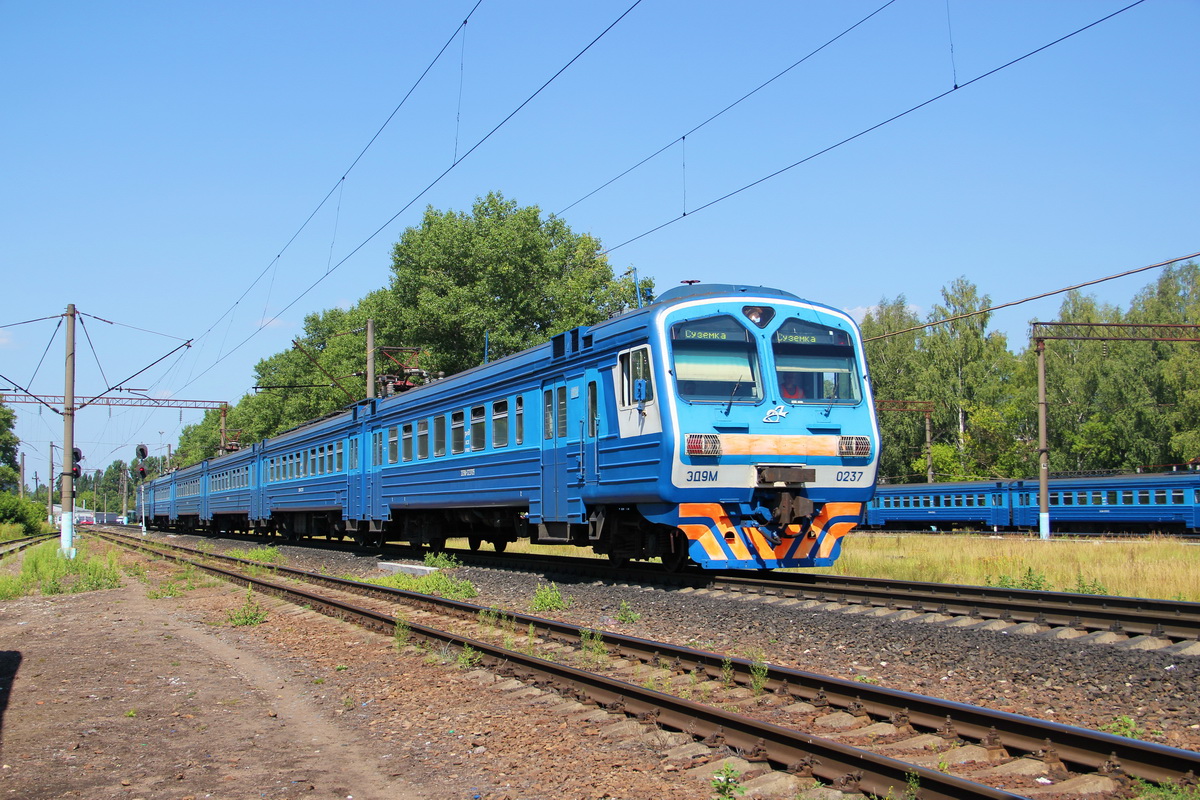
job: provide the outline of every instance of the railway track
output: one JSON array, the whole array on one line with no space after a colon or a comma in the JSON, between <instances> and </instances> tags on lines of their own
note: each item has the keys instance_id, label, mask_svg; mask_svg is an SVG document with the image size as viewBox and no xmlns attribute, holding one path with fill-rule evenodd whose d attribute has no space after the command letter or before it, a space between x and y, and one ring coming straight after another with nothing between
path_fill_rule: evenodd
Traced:
<instances>
[{"instance_id":1,"label":"railway track","mask_svg":"<svg viewBox=\"0 0 1200 800\"><path fill-rule=\"evenodd\" d=\"M57 534L43 534L34 536L0 542L0 559L20 552L28 548L57 537Z\"/></svg>"},{"instance_id":2,"label":"railway track","mask_svg":"<svg viewBox=\"0 0 1200 800\"><path fill-rule=\"evenodd\" d=\"M1200 656L1200 603L1194 602L982 586L931 583L809 573L773 572L766 577L743 571L713 571L691 570L670 574L655 566L626 565L617 571L609 561L593 558L451 550L465 565L504 569L536 570L549 575L572 576L663 588L730 593L774 603L787 602L807 608L868 614L900 620L980 627L1004 633L1035 635L1117 645L1136 649L1157 650L1169 655ZM379 553L341 542L301 540L288 545L321 547L345 551ZM390 546L382 551L386 557L406 558L426 551ZM246 536L247 541L260 541L262 537Z\"/></svg>"},{"instance_id":3,"label":"railway track","mask_svg":"<svg viewBox=\"0 0 1200 800\"><path fill-rule=\"evenodd\" d=\"M561 695L621 711L650 725L683 732L710 745L726 745L750 760L827 781L840 788L899 798L919 783L921 797L1021 797L972 779L1003 783L1012 774L1040 775L1065 794L1077 790L1082 780L1120 790L1134 777L1156 782L1192 782L1200 768L1200 754L1090 730L673 645L587 629L547 619L279 567L270 580L212 564L213 556L174 545L150 544L139 538L104 534L108 539L195 563L201 569L390 634L396 629L397 604L404 606L409 633L447 647L469 648L489 669L522 682L553 685ZM741 714L688 698L701 688L740 703ZM854 747L840 739L865 743L877 739L887 745ZM971 765L966 777L954 775L960 762ZM322 586L321 595L289 582ZM518 634L524 634L525 648L514 647ZM359 605L365 597L374 607Z\"/></svg>"}]
</instances>

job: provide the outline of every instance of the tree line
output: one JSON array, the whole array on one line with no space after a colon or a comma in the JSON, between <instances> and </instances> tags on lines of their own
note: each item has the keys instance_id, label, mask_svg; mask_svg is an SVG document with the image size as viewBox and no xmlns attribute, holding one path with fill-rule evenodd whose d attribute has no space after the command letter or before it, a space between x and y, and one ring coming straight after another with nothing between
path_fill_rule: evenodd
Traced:
<instances>
[{"instance_id":1,"label":"tree line","mask_svg":"<svg viewBox=\"0 0 1200 800\"><path fill-rule=\"evenodd\" d=\"M988 330L990 298L962 277L941 290L942 301L922 320L912 311L904 295L882 299L861 323L876 400L932 401L932 460L937 481L1035 477L1037 473L1037 362L1032 345L1013 353L1003 332ZM1069 341L1046 341L1047 423L1049 459L1051 473L1126 472L1187 463L1200 458L1200 347L1197 343ZM1056 321L1077 323L1194 324L1200 319L1200 266L1189 263L1163 270L1158 279L1135 294L1127 309L1098 302L1094 296L1073 291L1064 296ZM880 476L891 482L925 481L927 457L924 416L909 411L881 411L882 455ZM922 324L965 315L972 315L921 329Z\"/></svg>"}]
</instances>

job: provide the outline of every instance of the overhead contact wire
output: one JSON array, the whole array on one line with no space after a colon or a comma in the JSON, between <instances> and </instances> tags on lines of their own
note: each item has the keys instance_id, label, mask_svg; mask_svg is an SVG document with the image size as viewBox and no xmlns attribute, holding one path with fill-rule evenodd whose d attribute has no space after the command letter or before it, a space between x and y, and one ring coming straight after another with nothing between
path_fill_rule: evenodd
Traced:
<instances>
[{"instance_id":1,"label":"overhead contact wire","mask_svg":"<svg viewBox=\"0 0 1200 800\"><path fill-rule=\"evenodd\" d=\"M1088 30L1141 4L1147 0L1136 1L1095 21L976 77L961 85L945 91L852 135L698 207L689 212L688 216L709 208L776 177L915 112L975 83L994 75L1062 42ZM685 218L685 215L680 215L603 251L607 254L665 228Z\"/></svg>"},{"instance_id":2,"label":"overhead contact wire","mask_svg":"<svg viewBox=\"0 0 1200 800\"><path fill-rule=\"evenodd\" d=\"M372 241L439 182L488 140L598 42L643 1L636 0L625 11L519 105L460 157L377 229L369 235L323 275L319 277L287 305L281 309L276 316L264 323L192 380L188 385L201 377L223 360L251 340L269 324L297 303L360 250Z\"/></svg>"}]
</instances>

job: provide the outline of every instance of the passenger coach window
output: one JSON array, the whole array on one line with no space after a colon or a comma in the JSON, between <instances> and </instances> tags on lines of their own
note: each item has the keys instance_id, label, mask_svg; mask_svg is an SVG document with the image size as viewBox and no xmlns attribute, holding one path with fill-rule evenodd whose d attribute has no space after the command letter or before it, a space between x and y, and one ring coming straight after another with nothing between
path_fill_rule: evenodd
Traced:
<instances>
[{"instance_id":1,"label":"passenger coach window","mask_svg":"<svg viewBox=\"0 0 1200 800\"><path fill-rule=\"evenodd\" d=\"M412 423L407 423L402 426L402 459L406 462L413 460L413 427Z\"/></svg>"},{"instance_id":2,"label":"passenger coach window","mask_svg":"<svg viewBox=\"0 0 1200 800\"><path fill-rule=\"evenodd\" d=\"M435 457L440 457L446 455L446 418L442 414L433 418L433 444Z\"/></svg>"},{"instance_id":3,"label":"passenger coach window","mask_svg":"<svg viewBox=\"0 0 1200 800\"><path fill-rule=\"evenodd\" d=\"M484 406L479 406L471 408L471 421L470 442L472 451L476 451L484 449L487 443L486 438L486 415Z\"/></svg>"},{"instance_id":4,"label":"passenger coach window","mask_svg":"<svg viewBox=\"0 0 1200 800\"><path fill-rule=\"evenodd\" d=\"M519 445L523 443L524 433L523 397L517 397L515 411L515 436L516 444Z\"/></svg>"},{"instance_id":5,"label":"passenger coach window","mask_svg":"<svg viewBox=\"0 0 1200 800\"><path fill-rule=\"evenodd\" d=\"M732 317L724 315L677 323L671 327L671 337L673 370L680 397L693 402L758 402L763 395L759 378L758 355L751 332Z\"/></svg>"},{"instance_id":6,"label":"passenger coach window","mask_svg":"<svg viewBox=\"0 0 1200 800\"><path fill-rule=\"evenodd\" d=\"M619 360L621 375L621 404L626 407L635 406L642 402L649 403L654 400L653 381L650 363L649 348L644 347L620 355ZM636 386L638 381L645 381L645 391L643 400L636 399Z\"/></svg>"},{"instance_id":7,"label":"passenger coach window","mask_svg":"<svg viewBox=\"0 0 1200 800\"><path fill-rule=\"evenodd\" d=\"M417 458L423 460L429 458L429 449L428 420L420 420L417 424Z\"/></svg>"},{"instance_id":8,"label":"passenger coach window","mask_svg":"<svg viewBox=\"0 0 1200 800\"><path fill-rule=\"evenodd\" d=\"M854 350L850 333L839 328L791 318L784 322L772 337L772 346L775 360L779 395L782 400L793 403L808 402L859 402L861 396Z\"/></svg>"},{"instance_id":9,"label":"passenger coach window","mask_svg":"<svg viewBox=\"0 0 1200 800\"><path fill-rule=\"evenodd\" d=\"M492 447L497 448L506 447L508 444L508 401L497 401L492 404Z\"/></svg>"},{"instance_id":10,"label":"passenger coach window","mask_svg":"<svg viewBox=\"0 0 1200 800\"><path fill-rule=\"evenodd\" d=\"M458 454L464 452L465 444L464 411L454 411L451 416L451 453Z\"/></svg>"},{"instance_id":11,"label":"passenger coach window","mask_svg":"<svg viewBox=\"0 0 1200 800\"><path fill-rule=\"evenodd\" d=\"M397 463L398 459L398 428L394 426L388 429L388 463L391 464Z\"/></svg>"}]
</instances>

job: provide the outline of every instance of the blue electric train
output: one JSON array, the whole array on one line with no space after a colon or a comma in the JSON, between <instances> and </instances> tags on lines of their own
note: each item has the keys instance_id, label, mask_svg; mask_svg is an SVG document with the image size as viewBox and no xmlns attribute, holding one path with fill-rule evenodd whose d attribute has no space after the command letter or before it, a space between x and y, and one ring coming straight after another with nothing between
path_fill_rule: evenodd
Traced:
<instances>
[{"instance_id":1,"label":"blue electric train","mask_svg":"<svg viewBox=\"0 0 1200 800\"><path fill-rule=\"evenodd\" d=\"M1176 472L1097 477L1054 478L1047 482L1051 530L1066 532L1196 533L1200 527L1200 472L1185 468ZM1039 525L1038 483L1037 479L954 483L880 485L867 508L865 524L873 528L949 530L959 528L1001 530L1036 530Z\"/></svg>"},{"instance_id":2,"label":"blue electric train","mask_svg":"<svg viewBox=\"0 0 1200 800\"><path fill-rule=\"evenodd\" d=\"M667 291L656 302L590 327L571 329L539 347L389 397L365 401L239 451L202 462L146 482L139 510L154 528L194 532L247 531L296 536L350 537L368 546L397 541L441 547L448 536L466 536L473 548L488 540L498 549L523 536L537 543L587 546L618 561L659 557L672 569L691 561L707 568L761 568L832 565L840 553L841 540L859 521L875 487L879 437L859 330L848 314L775 289L727 285L693 285Z\"/></svg>"}]
</instances>

